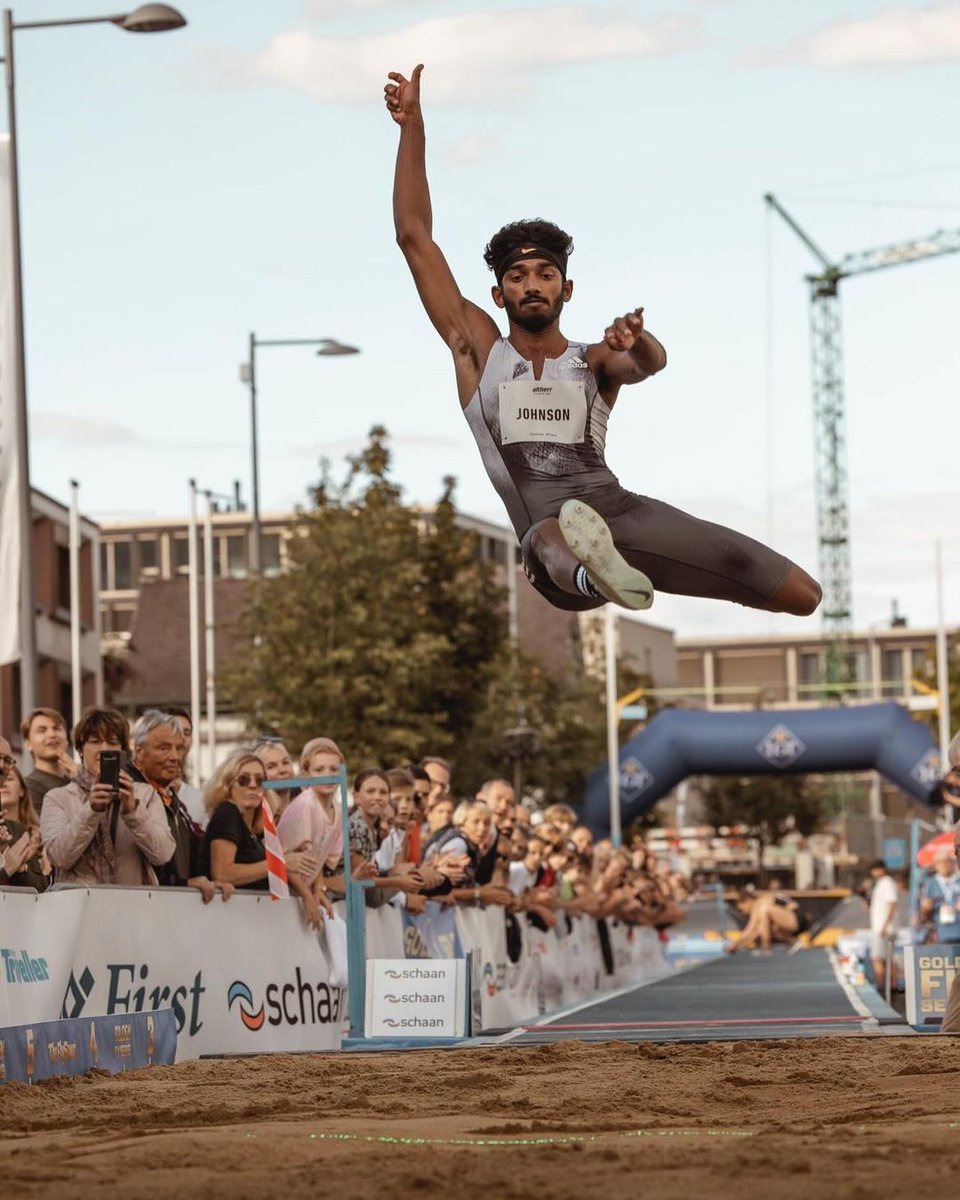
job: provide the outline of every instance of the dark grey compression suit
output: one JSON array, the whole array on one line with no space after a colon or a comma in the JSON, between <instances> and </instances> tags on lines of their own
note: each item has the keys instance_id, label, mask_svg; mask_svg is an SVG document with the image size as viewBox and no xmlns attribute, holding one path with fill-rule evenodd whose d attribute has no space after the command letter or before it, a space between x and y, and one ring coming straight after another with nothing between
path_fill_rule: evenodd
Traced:
<instances>
[{"instance_id":1,"label":"dark grey compression suit","mask_svg":"<svg viewBox=\"0 0 960 1200\"><path fill-rule=\"evenodd\" d=\"M532 364L522 358L505 337L492 347L477 391L464 411L490 479L503 501L522 547L525 571L536 589L558 609L583 610L597 607L603 602L557 589L530 546L530 528L546 517L556 517L565 499L581 499L607 520L615 545L627 561L647 574L657 591L727 600L753 607L765 605L782 587L793 564L785 557L741 533L694 517L663 502L626 491L606 464L604 454L610 408L598 393L597 383L586 361L587 343L570 343L560 359L546 359L541 380L534 380ZM550 389L556 380L564 383L563 389Z\"/></svg>"}]
</instances>

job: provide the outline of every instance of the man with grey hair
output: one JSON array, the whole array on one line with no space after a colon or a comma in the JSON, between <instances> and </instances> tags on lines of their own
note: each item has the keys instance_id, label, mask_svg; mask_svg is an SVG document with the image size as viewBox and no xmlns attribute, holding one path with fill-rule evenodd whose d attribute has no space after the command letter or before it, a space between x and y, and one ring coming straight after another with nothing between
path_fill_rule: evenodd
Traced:
<instances>
[{"instance_id":1,"label":"man with grey hair","mask_svg":"<svg viewBox=\"0 0 960 1200\"><path fill-rule=\"evenodd\" d=\"M949 744L947 753L949 768L941 786L947 802L952 802L955 810L960 806L960 731L958 731ZM954 978L941 1027L941 1033L960 1034L960 970ZM955 827L955 852L960 859L960 821Z\"/></svg>"},{"instance_id":2,"label":"man with grey hair","mask_svg":"<svg viewBox=\"0 0 960 1200\"><path fill-rule=\"evenodd\" d=\"M152 708L145 712L134 724L131 733L133 762L129 771L133 778L149 784L161 797L168 826L176 844L175 855L157 871L161 886L196 886L203 894L206 903L218 888L208 879L199 875L196 868L204 833L192 818L177 792L176 786L181 777L184 740L178 717Z\"/></svg>"}]
</instances>

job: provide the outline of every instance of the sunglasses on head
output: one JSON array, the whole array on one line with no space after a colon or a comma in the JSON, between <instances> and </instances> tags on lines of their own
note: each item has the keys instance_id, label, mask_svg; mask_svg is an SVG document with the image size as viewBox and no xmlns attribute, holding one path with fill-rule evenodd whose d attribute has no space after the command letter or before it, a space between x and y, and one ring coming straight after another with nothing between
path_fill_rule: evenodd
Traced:
<instances>
[{"instance_id":1,"label":"sunglasses on head","mask_svg":"<svg viewBox=\"0 0 960 1200\"><path fill-rule=\"evenodd\" d=\"M236 777L235 783L242 788L261 788L265 781L265 776L259 776L242 773Z\"/></svg>"}]
</instances>

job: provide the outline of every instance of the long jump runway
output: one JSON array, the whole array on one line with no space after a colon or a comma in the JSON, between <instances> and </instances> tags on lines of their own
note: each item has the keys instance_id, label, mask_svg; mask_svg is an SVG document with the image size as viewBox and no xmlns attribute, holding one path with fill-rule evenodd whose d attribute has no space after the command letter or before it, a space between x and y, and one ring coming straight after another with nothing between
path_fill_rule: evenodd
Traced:
<instances>
[{"instance_id":1,"label":"long jump runway","mask_svg":"<svg viewBox=\"0 0 960 1200\"><path fill-rule=\"evenodd\" d=\"M511 1031L503 1040L527 1045L565 1039L591 1042L615 1040L673 1042L831 1036L881 1032L901 1035L913 1033L903 1019L870 989L854 989L839 973L826 949L811 949L789 956L784 948L776 948L770 956L728 955L687 969L653 983L624 990L602 1000L585 1004Z\"/></svg>"}]
</instances>

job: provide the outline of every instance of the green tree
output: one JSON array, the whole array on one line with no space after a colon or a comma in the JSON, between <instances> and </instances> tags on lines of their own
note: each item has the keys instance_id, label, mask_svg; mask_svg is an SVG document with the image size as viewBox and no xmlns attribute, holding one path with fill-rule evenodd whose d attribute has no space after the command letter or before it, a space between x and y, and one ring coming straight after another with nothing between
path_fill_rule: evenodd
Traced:
<instances>
[{"instance_id":1,"label":"green tree","mask_svg":"<svg viewBox=\"0 0 960 1200\"><path fill-rule=\"evenodd\" d=\"M244 648L225 671L225 689L252 729L281 729L293 748L320 732L338 739L350 757L350 764L391 763L452 751L479 703L470 690L470 678L504 640L505 626L502 598L488 567L478 560L475 537L453 522L452 481L446 482L432 535L419 529L416 514L402 504L400 489L389 478L390 459L385 429L375 427L363 452L350 460L345 478L338 482L327 465L289 545L290 569L279 577L257 581L241 620Z\"/></svg>"},{"instance_id":2,"label":"green tree","mask_svg":"<svg viewBox=\"0 0 960 1200\"><path fill-rule=\"evenodd\" d=\"M800 775L764 775L744 777L716 777L709 783L704 796L705 816L708 823L716 827L737 824L747 826L763 847L778 844L789 831L795 830L805 836L815 832L823 818L822 800L810 788L805 777Z\"/></svg>"}]
</instances>

